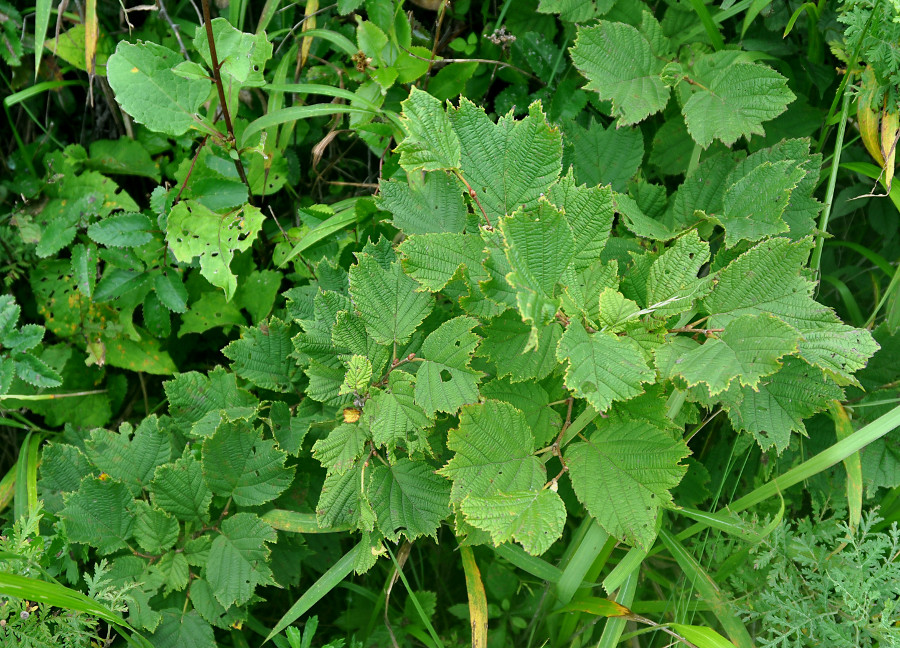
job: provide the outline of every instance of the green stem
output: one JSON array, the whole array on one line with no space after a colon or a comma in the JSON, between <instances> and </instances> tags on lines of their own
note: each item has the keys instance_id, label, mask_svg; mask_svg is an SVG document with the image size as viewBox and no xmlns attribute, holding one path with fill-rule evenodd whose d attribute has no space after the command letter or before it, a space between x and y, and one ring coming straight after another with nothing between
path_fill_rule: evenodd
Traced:
<instances>
[{"instance_id":1,"label":"green stem","mask_svg":"<svg viewBox=\"0 0 900 648\"><path fill-rule=\"evenodd\" d=\"M833 203L835 189L849 110L850 98L850 93L844 92L841 115L836 140L834 157L832 162L824 207L820 218L815 247L810 262L811 268L818 274L820 270L822 252L824 245L824 236L827 231L830 215Z\"/></svg>"}]
</instances>

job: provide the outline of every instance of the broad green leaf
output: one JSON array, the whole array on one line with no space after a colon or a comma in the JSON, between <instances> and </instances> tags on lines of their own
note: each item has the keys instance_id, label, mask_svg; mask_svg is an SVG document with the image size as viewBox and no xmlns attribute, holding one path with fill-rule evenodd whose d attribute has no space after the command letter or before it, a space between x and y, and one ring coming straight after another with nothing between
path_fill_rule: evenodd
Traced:
<instances>
[{"instance_id":1,"label":"broad green leaf","mask_svg":"<svg viewBox=\"0 0 900 648\"><path fill-rule=\"evenodd\" d=\"M80 449L68 444L54 442L44 446L41 455L40 475L41 479L40 488L44 491L68 492L77 490L82 479L92 473L94 469Z\"/></svg>"},{"instance_id":2,"label":"broad green leaf","mask_svg":"<svg viewBox=\"0 0 900 648\"><path fill-rule=\"evenodd\" d=\"M116 367L158 375L170 375L175 373L176 369L174 362L169 353L161 348L160 341L144 332L140 342L124 337L109 338L105 339L106 347L106 363Z\"/></svg>"},{"instance_id":3,"label":"broad green leaf","mask_svg":"<svg viewBox=\"0 0 900 648\"><path fill-rule=\"evenodd\" d=\"M153 239L150 231L152 227L150 219L142 213L126 213L116 214L94 223L89 226L87 232L89 237L96 243L110 247L136 247L144 244Z\"/></svg>"},{"instance_id":4,"label":"broad green leaf","mask_svg":"<svg viewBox=\"0 0 900 648\"><path fill-rule=\"evenodd\" d=\"M725 230L725 241L727 246L732 247L742 240L756 241L763 238L787 232L789 228L783 217L793 191L806 174L804 170L798 167L793 161L786 160L772 163L765 162L751 169L726 191L724 202L724 211L717 220Z\"/></svg>"},{"instance_id":5,"label":"broad green leaf","mask_svg":"<svg viewBox=\"0 0 900 648\"><path fill-rule=\"evenodd\" d=\"M44 337L45 331L45 327L34 324L25 324L12 332L3 339L3 346L6 346L10 352L14 354L29 351L38 345Z\"/></svg>"},{"instance_id":6,"label":"broad green leaf","mask_svg":"<svg viewBox=\"0 0 900 648\"><path fill-rule=\"evenodd\" d=\"M436 538L437 529L444 518L450 513L449 504L450 484L436 474L429 464L402 459L391 465L379 465L372 470L367 486L367 496L375 512L379 529L388 539L397 540L401 533L410 540L423 535Z\"/></svg>"},{"instance_id":7,"label":"broad green leaf","mask_svg":"<svg viewBox=\"0 0 900 648\"><path fill-rule=\"evenodd\" d=\"M372 379L372 364L367 357L359 355L353 355L347 365L347 371L339 393L344 394L366 394L370 383Z\"/></svg>"},{"instance_id":8,"label":"broad green leaf","mask_svg":"<svg viewBox=\"0 0 900 648\"><path fill-rule=\"evenodd\" d=\"M179 525L177 520L172 516L164 511L152 507L146 502L142 500L135 500L134 505L135 522L134 531L134 536L139 545L148 553L157 555L165 552L173 547L179 536Z\"/></svg>"},{"instance_id":9,"label":"broad green leaf","mask_svg":"<svg viewBox=\"0 0 900 648\"><path fill-rule=\"evenodd\" d=\"M239 418L251 415L256 411L259 403L258 399L247 391L238 388L235 375L221 367L217 367L206 376L197 372L186 372L163 384L169 406L169 413L186 434L192 432L195 425L213 412L223 411L228 418Z\"/></svg>"},{"instance_id":10,"label":"broad green leaf","mask_svg":"<svg viewBox=\"0 0 900 648\"><path fill-rule=\"evenodd\" d=\"M195 257L199 257L202 275L212 284L223 289L229 301L233 296L237 288L237 280L229 267L235 252L248 250L262 227L264 217L259 209L245 204L240 210L224 214L215 213L200 203L192 200L186 200L177 204L169 214L166 239L171 251L179 261L188 263Z\"/></svg>"},{"instance_id":11,"label":"broad green leaf","mask_svg":"<svg viewBox=\"0 0 900 648\"><path fill-rule=\"evenodd\" d=\"M541 196L546 193L559 176L561 168L562 146L560 132L549 125L539 103L530 104L526 118L516 121L511 114L503 115L495 125L483 110L463 96L458 107L448 109L450 120L461 144L463 175L476 193L491 223L496 226L501 217L521 208L527 210L533 209ZM476 206L476 214L481 215Z\"/></svg>"},{"instance_id":12,"label":"broad green leaf","mask_svg":"<svg viewBox=\"0 0 900 648\"><path fill-rule=\"evenodd\" d=\"M278 449L274 441L262 439L262 428L255 428L246 421L239 420L232 422L226 421L221 423L214 434L203 442L202 464L204 477L213 494L232 498L239 506L257 506L273 500L290 486L295 469L285 467L286 453Z\"/></svg>"},{"instance_id":13,"label":"broad green leaf","mask_svg":"<svg viewBox=\"0 0 900 648\"><path fill-rule=\"evenodd\" d=\"M480 338L471 330L477 325L477 321L464 315L446 321L440 327L430 334L423 344L420 356L424 359L416 375L415 400L430 418L437 411L453 414L462 405L474 402L478 399L477 385L483 373L470 367L471 359Z\"/></svg>"},{"instance_id":14,"label":"broad green leaf","mask_svg":"<svg viewBox=\"0 0 900 648\"><path fill-rule=\"evenodd\" d=\"M352 468L342 473L333 473L326 476L316 508L317 524L322 528L340 527L344 525L372 529L372 523L360 523L361 511L366 511L369 521L374 522L374 515L362 489L362 462L357 462Z\"/></svg>"},{"instance_id":15,"label":"broad green leaf","mask_svg":"<svg viewBox=\"0 0 900 648\"><path fill-rule=\"evenodd\" d=\"M253 34L243 33L234 27L224 18L216 18L211 21L211 26L221 73L233 78L237 85L248 87L261 86L265 84L263 72L266 63L272 56L273 46L264 33ZM208 68L212 68L206 29L201 26L196 32L194 46L203 58Z\"/></svg>"},{"instance_id":16,"label":"broad green leaf","mask_svg":"<svg viewBox=\"0 0 900 648\"><path fill-rule=\"evenodd\" d=\"M654 262L650 269L647 281L647 308L652 308L655 316L665 318L689 310L696 299L704 295L708 291L707 280L697 278L701 268L709 259L709 245L701 240L695 229L679 238L661 255Z\"/></svg>"},{"instance_id":17,"label":"broad green leaf","mask_svg":"<svg viewBox=\"0 0 900 648\"><path fill-rule=\"evenodd\" d=\"M529 554L537 556L544 553L562 534L566 518L566 509L559 495L549 488L536 491L511 492L485 497L470 495L463 500L461 508L469 524L488 531L495 546L511 540L518 541Z\"/></svg>"},{"instance_id":18,"label":"broad green leaf","mask_svg":"<svg viewBox=\"0 0 900 648\"><path fill-rule=\"evenodd\" d=\"M283 277L282 273L272 270L254 270L247 275L239 285L234 300L240 307L245 309L250 313L252 322L258 324L265 320L271 312L275 303Z\"/></svg>"},{"instance_id":19,"label":"broad green leaf","mask_svg":"<svg viewBox=\"0 0 900 648\"><path fill-rule=\"evenodd\" d=\"M97 281L99 262L98 249L96 245L92 243L86 244L78 244L71 247L72 275L77 283L78 289L85 297L91 298Z\"/></svg>"},{"instance_id":20,"label":"broad green leaf","mask_svg":"<svg viewBox=\"0 0 900 648\"><path fill-rule=\"evenodd\" d=\"M407 183L393 180L380 182L380 191L377 201L378 205L392 214L394 226L407 234L447 233L461 233L466 225L467 210L463 197L463 188L460 182L452 175L442 172L425 173L420 181L415 173L409 175Z\"/></svg>"},{"instance_id":21,"label":"broad green leaf","mask_svg":"<svg viewBox=\"0 0 900 648\"><path fill-rule=\"evenodd\" d=\"M507 402L521 411L525 416L526 420L534 435L536 445L540 447L550 443L559 433L563 419L558 412L549 406L550 402L550 397L547 391L536 381L512 382L507 378L493 380L481 386L481 393L484 398Z\"/></svg>"},{"instance_id":22,"label":"broad green leaf","mask_svg":"<svg viewBox=\"0 0 900 648\"><path fill-rule=\"evenodd\" d=\"M167 594L183 590L187 587L190 579L190 568L187 560L183 552L168 551L158 561L151 565L149 570L151 575L163 583L163 590Z\"/></svg>"},{"instance_id":23,"label":"broad green leaf","mask_svg":"<svg viewBox=\"0 0 900 648\"><path fill-rule=\"evenodd\" d=\"M200 462L189 455L171 463L158 467L148 488L152 503L155 507L172 514L180 520L203 523L209 521L209 507L213 495L204 481Z\"/></svg>"},{"instance_id":24,"label":"broad green leaf","mask_svg":"<svg viewBox=\"0 0 900 648\"><path fill-rule=\"evenodd\" d=\"M222 354L232 361L231 366L235 374L260 388L283 392L290 390L293 379L298 370L291 354L292 349L290 325L272 316L267 324L242 329L242 337L230 343L222 350Z\"/></svg>"},{"instance_id":25,"label":"broad green leaf","mask_svg":"<svg viewBox=\"0 0 900 648\"><path fill-rule=\"evenodd\" d=\"M341 474L354 467L356 461L363 453L367 437L366 430L360 425L348 423L343 423L332 430L327 437L318 440L314 445L312 451L313 455L326 469L329 474Z\"/></svg>"},{"instance_id":26,"label":"broad green leaf","mask_svg":"<svg viewBox=\"0 0 900 648\"><path fill-rule=\"evenodd\" d=\"M42 388L48 388L59 387L63 382L62 376L55 370L40 359L29 353L18 353L10 357L15 369L15 373L17 377L32 386Z\"/></svg>"},{"instance_id":27,"label":"broad green leaf","mask_svg":"<svg viewBox=\"0 0 900 648\"><path fill-rule=\"evenodd\" d=\"M669 490L677 485L687 470L679 461L690 454L684 441L673 438L672 434L645 421L618 419L603 422L587 441L573 443L567 449L564 456L576 495L590 513L611 536L649 551L656 536L656 523L659 507L672 502Z\"/></svg>"},{"instance_id":28,"label":"broad green leaf","mask_svg":"<svg viewBox=\"0 0 900 648\"><path fill-rule=\"evenodd\" d=\"M788 357L779 371L759 382L756 390L735 384L723 398L731 421L735 428L749 431L756 439L763 450L773 447L780 453L789 445L791 432L807 434L803 420L826 408L830 400L843 400L843 391L824 375L821 370L793 357Z\"/></svg>"},{"instance_id":29,"label":"broad green leaf","mask_svg":"<svg viewBox=\"0 0 900 648\"><path fill-rule=\"evenodd\" d=\"M568 168L571 163L574 167L574 177L579 183L595 189L599 185L610 185L614 191L624 192L628 181L636 174L644 156L644 144L640 129L616 127L613 123L605 128L600 122L593 122L586 130L574 123L564 128L566 146L564 151L563 168ZM577 231L573 224L573 230Z\"/></svg>"},{"instance_id":30,"label":"broad green leaf","mask_svg":"<svg viewBox=\"0 0 900 648\"><path fill-rule=\"evenodd\" d=\"M273 585L271 570L267 564L270 551L266 543L274 543L276 539L276 531L254 514L241 512L226 519L220 524L220 534L213 540L205 573L206 578L210 584L217 600L226 608L234 604L241 605L249 601L258 585Z\"/></svg>"},{"instance_id":31,"label":"broad green leaf","mask_svg":"<svg viewBox=\"0 0 900 648\"><path fill-rule=\"evenodd\" d=\"M489 360L496 366L498 377L508 376L514 382L541 380L551 373L557 365L555 351L563 330L557 323L552 322L538 329L538 338L536 348L527 351L531 337L531 327L525 323L517 312L508 310L482 327L484 337L476 354Z\"/></svg>"},{"instance_id":32,"label":"broad green leaf","mask_svg":"<svg viewBox=\"0 0 900 648\"><path fill-rule=\"evenodd\" d=\"M65 508L61 511L60 516L64 521L67 537L72 542L84 543L95 547L102 556L127 547L127 543L133 532L134 518L129 509L133 499L125 485L114 480L94 478L89 476L83 479L77 491L64 495Z\"/></svg>"},{"instance_id":33,"label":"broad green leaf","mask_svg":"<svg viewBox=\"0 0 900 648\"><path fill-rule=\"evenodd\" d=\"M195 578L191 580L189 593L191 602L194 608L204 620L216 627L226 630L246 620L246 612L234 606L227 608L221 605L216 598L211 586L205 578Z\"/></svg>"},{"instance_id":34,"label":"broad green leaf","mask_svg":"<svg viewBox=\"0 0 900 648\"><path fill-rule=\"evenodd\" d=\"M155 632L148 637L154 648L181 648L187 646L194 648L216 648L213 629L206 621L201 618L196 610L192 610L186 613L181 609L172 608L161 610L161 620Z\"/></svg>"},{"instance_id":35,"label":"broad green leaf","mask_svg":"<svg viewBox=\"0 0 900 648\"><path fill-rule=\"evenodd\" d=\"M118 433L102 429L95 429L85 445L85 453L90 461L101 471L113 478L127 485L132 495L138 497L150 482L157 467L168 462L171 457L171 445L169 435L163 430L159 430L159 422L155 414L143 419L135 430L128 422L122 424Z\"/></svg>"},{"instance_id":36,"label":"broad green leaf","mask_svg":"<svg viewBox=\"0 0 900 648\"><path fill-rule=\"evenodd\" d=\"M779 116L796 97L787 87L787 79L767 66L739 60L733 51L721 51L704 55L692 67L692 75L696 85L692 87L693 93L683 106L683 112L689 133L701 147L706 148L717 138L729 147L739 138L765 134L762 123Z\"/></svg>"},{"instance_id":37,"label":"broad green leaf","mask_svg":"<svg viewBox=\"0 0 900 648\"><path fill-rule=\"evenodd\" d=\"M400 165L409 172L417 170L431 171L456 169L460 167L461 152L459 140L444 110L442 102L413 86L408 98L400 104L404 110L401 119L407 134L395 150L400 153Z\"/></svg>"},{"instance_id":38,"label":"broad green leaf","mask_svg":"<svg viewBox=\"0 0 900 648\"><path fill-rule=\"evenodd\" d=\"M184 313L187 309L187 304L188 296L187 291L180 276L169 268L168 271L155 275L154 280L154 289L162 304L167 307L170 311L178 313Z\"/></svg>"},{"instance_id":39,"label":"broad green leaf","mask_svg":"<svg viewBox=\"0 0 900 648\"><path fill-rule=\"evenodd\" d=\"M578 396L586 399L598 411L605 411L613 401L627 400L643 392L642 383L654 381L654 372L648 365L638 344L627 337L601 332L589 334L579 322L572 320L561 338L556 352L559 362L568 361L565 377L566 386Z\"/></svg>"},{"instance_id":40,"label":"broad green leaf","mask_svg":"<svg viewBox=\"0 0 900 648\"><path fill-rule=\"evenodd\" d=\"M447 447L456 454L438 472L452 481L451 502L458 506L468 494L480 497L517 491L532 491L543 486L546 480L546 474L543 463L534 455L534 437L522 412L508 403L490 400L483 403L462 407L459 417L459 426L448 433Z\"/></svg>"},{"instance_id":41,"label":"broad green leaf","mask_svg":"<svg viewBox=\"0 0 900 648\"><path fill-rule=\"evenodd\" d=\"M433 299L430 294L415 292L418 287L416 281L404 274L399 261L395 262L386 270L369 254L358 254L358 263L350 268L350 292L356 308L360 313L372 338L379 344L405 343L433 308Z\"/></svg>"},{"instance_id":42,"label":"broad green leaf","mask_svg":"<svg viewBox=\"0 0 900 648\"><path fill-rule=\"evenodd\" d=\"M173 67L183 59L177 52L153 43L145 42L134 44L121 40L107 64L107 77L118 102L129 115L152 130L172 136L180 136L200 122L197 113L210 94L211 84L210 80L181 78L172 71Z\"/></svg>"},{"instance_id":43,"label":"broad green leaf","mask_svg":"<svg viewBox=\"0 0 900 648\"><path fill-rule=\"evenodd\" d=\"M801 337L795 329L777 318L766 315L745 315L728 323L719 337L708 339L705 343L682 355L677 361L677 371L687 382L689 386L705 384L711 396L724 392L735 380L742 386L755 389L762 378L779 370L782 356L795 354Z\"/></svg>"},{"instance_id":44,"label":"broad green leaf","mask_svg":"<svg viewBox=\"0 0 900 648\"><path fill-rule=\"evenodd\" d=\"M601 99L612 101L613 116L618 118L619 126L634 124L663 109L668 101L670 90L659 77L666 62L655 56L650 43L638 30L628 24L605 21L601 21L592 27L578 29L578 34L574 47L570 49L572 60L576 67L589 81L585 89L597 91Z\"/></svg>"},{"instance_id":45,"label":"broad green leaf","mask_svg":"<svg viewBox=\"0 0 900 648\"><path fill-rule=\"evenodd\" d=\"M141 176L150 178L158 182L160 181L160 163L154 161L145 145L138 141L123 136L116 140L103 139L90 142L90 157L84 162L87 168L103 173Z\"/></svg>"},{"instance_id":46,"label":"broad green leaf","mask_svg":"<svg viewBox=\"0 0 900 648\"><path fill-rule=\"evenodd\" d=\"M635 318L640 311L639 306L633 301L626 298L619 292L611 288L604 288L599 297L599 304L598 323L608 332L618 332L623 329L625 324Z\"/></svg>"},{"instance_id":47,"label":"broad green leaf","mask_svg":"<svg viewBox=\"0 0 900 648\"><path fill-rule=\"evenodd\" d=\"M481 266L486 256L483 240L476 234L436 233L432 234L408 236L398 248L403 256L402 265L405 272L416 280L426 289L433 292L441 291L454 277L467 272L474 280L487 279L487 275Z\"/></svg>"},{"instance_id":48,"label":"broad green leaf","mask_svg":"<svg viewBox=\"0 0 900 648\"><path fill-rule=\"evenodd\" d=\"M426 450L425 431L432 423L423 410L414 400L415 380L413 376L402 371L394 371L390 374L386 390L378 392L366 402L363 415L367 420L374 444L384 446L391 452L399 445L411 453L416 450Z\"/></svg>"},{"instance_id":49,"label":"broad green leaf","mask_svg":"<svg viewBox=\"0 0 900 648\"><path fill-rule=\"evenodd\" d=\"M228 301L224 293L217 290L209 290L202 293L199 299L192 302L190 308L183 314L178 332L179 338L192 333L202 333L217 328L222 328L224 333L228 333L233 326L245 326L247 322L235 300Z\"/></svg>"},{"instance_id":50,"label":"broad green leaf","mask_svg":"<svg viewBox=\"0 0 900 648\"><path fill-rule=\"evenodd\" d=\"M613 193L608 187L588 185L577 185L571 173L567 173L549 191L549 201L563 211L575 240L575 250L573 261L576 270L580 271L590 266L598 260L607 242L615 215Z\"/></svg>"}]
</instances>

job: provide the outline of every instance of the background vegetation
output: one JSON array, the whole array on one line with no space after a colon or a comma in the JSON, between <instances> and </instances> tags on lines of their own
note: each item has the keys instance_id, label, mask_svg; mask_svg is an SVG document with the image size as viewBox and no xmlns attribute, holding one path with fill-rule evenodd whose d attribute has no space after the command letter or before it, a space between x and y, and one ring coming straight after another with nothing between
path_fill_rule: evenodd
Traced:
<instances>
[{"instance_id":1,"label":"background vegetation","mask_svg":"<svg viewBox=\"0 0 900 648\"><path fill-rule=\"evenodd\" d=\"M899 189L892 184L898 135L900 8L891 0L841 2L579 0L415 2L384 0L113 3L40 0L30 7L0 2L0 73L5 90L0 185L0 448L0 642L12 646L368 646L884 646L900 644L896 520L900 519L900 348Z\"/></svg>"}]
</instances>

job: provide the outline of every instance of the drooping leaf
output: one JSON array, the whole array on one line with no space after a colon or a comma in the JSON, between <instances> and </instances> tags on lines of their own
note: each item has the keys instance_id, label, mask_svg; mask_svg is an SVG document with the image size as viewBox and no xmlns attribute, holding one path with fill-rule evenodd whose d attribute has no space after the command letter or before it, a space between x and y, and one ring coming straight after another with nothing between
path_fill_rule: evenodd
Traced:
<instances>
[{"instance_id":1,"label":"drooping leaf","mask_svg":"<svg viewBox=\"0 0 900 648\"><path fill-rule=\"evenodd\" d=\"M293 479L294 469L284 466L287 456L272 440L262 440L262 428L255 428L249 423L242 420L221 422L213 435L204 441L202 459L203 475L211 491L217 495L233 498L234 502L242 506L255 506L271 501L287 489Z\"/></svg>"},{"instance_id":2,"label":"drooping leaf","mask_svg":"<svg viewBox=\"0 0 900 648\"><path fill-rule=\"evenodd\" d=\"M565 506L557 493L547 488L535 491L511 492L485 497L470 495L463 500L461 508L469 524L488 531L495 546L511 540L519 542L527 552L533 555L539 555L545 552L555 541L561 537L566 518Z\"/></svg>"},{"instance_id":3,"label":"drooping leaf","mask_svg":"<svg viewBox=\"0 0 900 648\"><path fill-rule=\"evenodd\" d=\"M606 422L584 442L570 444L564 455L575 493L588 511L606 531L616 538L648 550L655 539L657 514L660 507L672 501L669 490L678 484L687 469L678 462L689 455L689 451L684 441L674 439L670 433L645 421L621 419L613 419Z\"/></svg>"}]
</instances>

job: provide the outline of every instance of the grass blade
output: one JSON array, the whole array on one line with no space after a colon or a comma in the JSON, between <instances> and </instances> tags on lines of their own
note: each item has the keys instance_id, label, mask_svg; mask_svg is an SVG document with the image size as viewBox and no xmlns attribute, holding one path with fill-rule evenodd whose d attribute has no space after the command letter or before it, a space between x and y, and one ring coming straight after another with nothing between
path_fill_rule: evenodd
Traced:
<instances>
[{"instance_id":1,"label":"grass blade","mask_svg":"<svg viewBox=\"0 0 900 648\"><path fill-rule=\"evenodd\" d=\"M355 201L354 205L348 208L338 212L321 223L316 227L305 234L301 239L281 262L278 267L283 266L295 256L326 237L356 222L356 218Z\"/></svg>"},{"instance_id":2,"label":"grass blade","mask_svg":"<svg viewBox=\"0 0 900 648\"><path fill-rule=\"evenodd\" d=\"M689 552L671 535L662 528L659 535L660 539L704 600L711 605L712 611L730 638L738 648L753 648L753 642L746 628L737 616L729 608L723 594L716 583L702 568Z\"/></svg>"},{"instance_id":3,"label":"grass blade","mask_svg":"<svg viewBox=\"0 0 900 648\"><path fill-rule=\"evenodd\" d=\"M607 620L597 648L615 648L626 626L627 621L626 618L616 617L612 617ZM617 593L615 602L629 609L635 596L636 587L639 576L639 567L631 572L623 582L621 587Z\"/></svg>"},{"instance_id":4,"label":"grass blade","mask_svg":"<svg viewBox=\"0 0 900 648\"><path fill-rule=\"evenodd\" d=\"M519 569L541 580L551 583L558 583L562 575L562 570L540 558L528 554L520 547L516 545L507 544L503 544L498 547L493 548L495 554L500 557L503 558Z\"/></svg>"},{"instance_id":5,"label":"grass blade","mask_svg":"<svg viewBox=\"0 0 900 648\"><path fill-rule=\"evenodd\" d=\"M278 622L266 638L266 643L306 612L333 589L352 572L358 554L363 548L363 544L358 544L335 563L304 593Z\"/></svg>"},{"instance_id":6,"label":"grass blade","mask_svg":"<svg viewBox=\"0 0 900 648\"><path fill-rule=\"evenodd\" d=\"M35 34L34 38L35 58L35 80L37 79L42 58L43 44L45 40L52 8L52 0L37 0L35 8Z\"/></svg>"},{"instance_id":7,"label":"grass blade","mask_svg":"<svg viewBox=\"0 0 900 648\"><path fill-rule=\"evenodd\" d=\"M16 471L14 505L14 519L19 520L37 510L37 482L38 450L42 439L42 435L29 432L20 448Z\"/></svg>"},{"instance_id":8,"label":"grass blade","mask_svg":"<svg viewBox=\"0 0 900 648\"><path fill-rule=\"evenodd\" d=\"M472 632L472 648L485 648L487 644L488 612L486 595L480 572L470 546L461 546L460 550L465 576L469 605L470 620Z\"/></svg>"},{"instance_id":9,"label":"grass blade","mask_svg":"<svg viewBox=\"0 0 900 648\"><path fill-rule=\"evenodd\" d=\"M319 527L314 513L301 513L288 510L275 509L267 512L261 516L263 520L275 529L293 533L311 534L315 533L322 534L349 531L350 525L343 525L335 527Z\"/></svg>"},{"instance_id":10,"label":"grass blade","mask_svg":"<svg viewBox=\"0 0 900 648\"><path fill-rule=\"evenodd\" d=\"M724 46L724 41L718 26L712 17L706 5L703 0L690 0L691 7L698 16L714 49L719 52Z\"/></svg>"},{"instance_id":11,"label":"grass blade","mask_svg":"<svg viewBox=\"0 0 900 648\"><path fill-rule=\"evenodd\" d=\"M263 130L282 124L308 118L352 113L366 115L378 114L371 110L357 107L329 103L304 106L293 106L269 113L255 120L248 125L243 134L241 146L245 147L253 136Z\"/></svg>"},{"instance_id":12,"label":"grass blade","mask_svg":"<svg viewBox=\"0 0 900 648\"><path fill-rule=\"evenodd\" d=\"M849 523L852 528L856 529L859 525L861 519L863 491L861 457L858 451L843 459L843 462L847 476L846 491L847 489ZM846 410L840 402L834 400L829 406L829 412L834 423L836 435L838 440L846 439L853 434L853 427Z\"/></svg>"}]
</instances>

